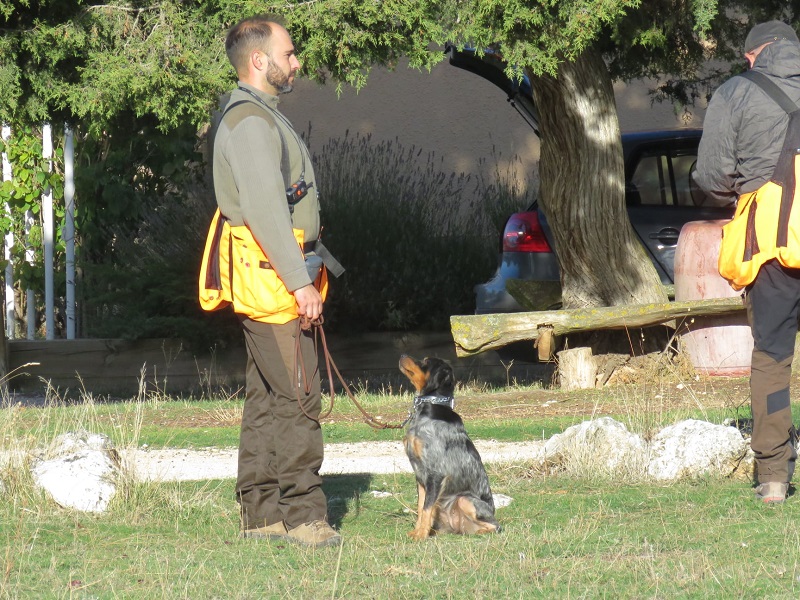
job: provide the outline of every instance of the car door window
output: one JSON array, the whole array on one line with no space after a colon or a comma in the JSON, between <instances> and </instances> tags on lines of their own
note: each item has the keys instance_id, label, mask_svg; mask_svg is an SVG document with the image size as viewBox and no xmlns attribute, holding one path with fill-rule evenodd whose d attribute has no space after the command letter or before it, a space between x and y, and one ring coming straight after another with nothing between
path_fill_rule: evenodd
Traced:
<instances>
[{"instance_id":1,"label":"car door window","mask_svg":"<svg viewBox=\"0 0 800 600\"><path fill-rule=\"evenodd\" d=\"M682 146L660 147L649 146L631 154L632 174L627 192L629 218L644 247L648 250L663 282L668 283L674 280L674 256L680 232L684 224L690 221L730 218L731 208L720 208L710 204L700 189L692 183L691 174L696 162L697 146L681 147Z\"/></svg>"},{"instance_id":2,"label":"car door window","mask_svg":"<svg viewBox=\"0 0 800 600\"><path fill-rule=\"evenodd\" d=\"M696 148L662 148L648 148L636 157L633 173L628 184L628 204L653 207L697 207L703 204L702 192L692 182L692 172L696 163L697 155Z\"/></svg>"},{"instance_id":3,"label":"car door window","mask_svg":"<svg viewBox=\"0 0 800 600\"><path fill-rule=\"evenodd\" d=\"M641 157L630 181L638 192L640 205L674 205L672 190L669 181L669 168L668 157L662 154L656 155L646 155Z\"/></svg>"},{"instance_id":4,"label":"car door window","mask_svg":"<svg viewBox=\"0 0 800 600\"><path fill-rule=\"evenodd\" d=\"M692 185L691 172L696 162L696 151L691 149L682 149L667 153L643 154L639 159L630 182L638 194L635 202L644 206L683 206L688 207L699 206L704 203L703 195L696 186Z\"/></svg>"},{"instance_id":5,"label":"car door window","mask_svg":"<svg viewBox=\"0 0 800 600\"><path fill-rule=\"evenodd\" d=\"M674 178L676 203L679 206L696 206L691 187L691 172L693 167L696 162L696 154L690 154L686 153L672 157L671 160Z\"/></svg>"}]
</instances>

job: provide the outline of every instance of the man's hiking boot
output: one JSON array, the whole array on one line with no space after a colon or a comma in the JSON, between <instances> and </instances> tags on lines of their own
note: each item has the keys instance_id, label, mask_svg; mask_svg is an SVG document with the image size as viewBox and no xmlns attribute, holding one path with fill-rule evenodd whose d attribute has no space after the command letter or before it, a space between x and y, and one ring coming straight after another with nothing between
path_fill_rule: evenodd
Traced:
<instances>
[{"instance_id":1,"label":"man's hiking boot","mask_svg":"<svg viewBox=\"0 0 800 600\"><path fill-rule=\"evenodd\" d=\"M788 490L788 484L780 482L768 482L766 483L762 483L755 488L756 499L767 504L778 504L784 502L786 498Z\"/></svg>"},{"instance_id":2,"label":"man's hiking boot","mask_svg":"<svg viewBox=\"0 0 800 600\"><path fill-rule=\"evenodd\" d=\"M315 520L292 529L288 532L287 539L298 544L315 547L324 547L340 545L342 540L341 535L334 530L327 522L320 520Z\"/></svg>"},{"instance_id":3,"label":"man's hiking boot","mask_svg":"<svg viewBox=\"0 0 800 600\"><path fill-rule=\"evenodd\" d=\"M283 521L278 521L280 522L267 526L258 528L243 530L240 534L240 538L261 539L286 539L288 536L288 531Z\"/></svg>"}]
</instances>

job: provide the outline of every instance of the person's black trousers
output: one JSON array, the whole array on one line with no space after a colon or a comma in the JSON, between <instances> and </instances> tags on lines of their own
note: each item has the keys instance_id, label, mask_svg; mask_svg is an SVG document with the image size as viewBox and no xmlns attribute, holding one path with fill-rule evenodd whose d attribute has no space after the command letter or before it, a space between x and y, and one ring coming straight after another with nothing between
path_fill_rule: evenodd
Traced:
<instances>
[{"instance_id":1,"label":"person's black trousers","mask_svg":"<svg viewBox=\"0 0 800 600\"><path fill-rule=\"evenodd\" d=\"M787 269L774 260L762 266L755 280L747 289L746 299L748 318L754 338L750 383L752 412L754 424L751 445L756 457L758 483L777 482L790 483L793 474L797 455L794 444L794 428L792 423L789 388L796 335L798 331L798 310L800 306L800 269Z\"/></svg>"}]
</instances>

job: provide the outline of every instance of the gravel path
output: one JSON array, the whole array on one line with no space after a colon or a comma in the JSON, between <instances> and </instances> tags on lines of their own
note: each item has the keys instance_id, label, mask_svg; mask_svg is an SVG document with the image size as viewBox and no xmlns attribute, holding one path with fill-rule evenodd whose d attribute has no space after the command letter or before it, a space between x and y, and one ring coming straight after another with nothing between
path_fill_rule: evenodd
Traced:
<instances>
[{"instance_id":1,"label":"gravel path","mask_svg":"<svg viewBox=\"0 0 800 600\"><path fill-rule=\"evenodd\" d=\"M133 466L135 475L142 480L167 481L180 481L231 478L236 477L237 449L203 449L197 450L175 449L153 449L142 448L123 452L124 459ZM321 471L322 475L362 473L380 474L391 473L411 473L411 468L401 442L379 442L339 443L325 445L325 456ZM505 443L479 440L474 442L485 463L507 463L530 461L541 453L543 442Z\"/></svg>"}]
</instances>

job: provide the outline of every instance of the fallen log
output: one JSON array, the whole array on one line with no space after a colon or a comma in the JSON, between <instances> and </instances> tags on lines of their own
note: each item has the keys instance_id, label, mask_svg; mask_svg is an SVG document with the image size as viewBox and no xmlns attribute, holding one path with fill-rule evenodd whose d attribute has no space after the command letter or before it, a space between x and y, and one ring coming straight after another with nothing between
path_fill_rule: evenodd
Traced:
<instances>
[{"instance_id":1,"label":"fallen log","mask_svg":"<svg viewBox=\"0 0 800 600\"><path fill-rule=\"evenodd\" d=\"M547 326L546 330L555 335L603 329L620 329L658 325L676 319L691 317L733 314L745 310L742 297L734 297L640 305L623 305L610 307L532 312L487 314L481 315L455 315L450 318L452 335L455 343L457 357L464 357L499 348L513 342L537 339L540 327Z\"/></svg>"}]
</instances>

